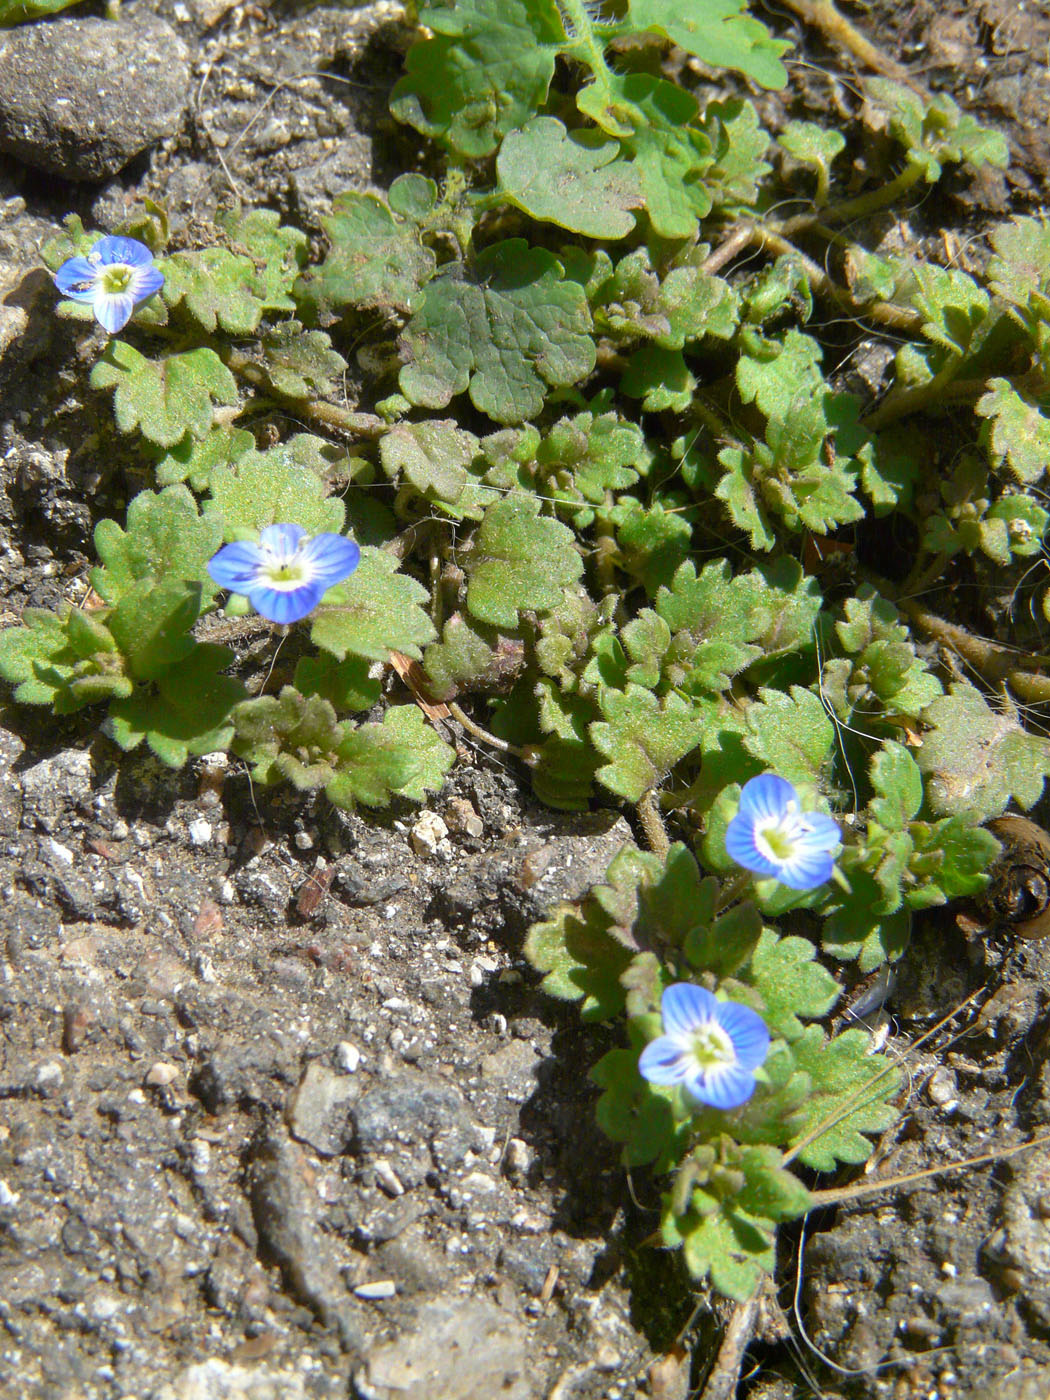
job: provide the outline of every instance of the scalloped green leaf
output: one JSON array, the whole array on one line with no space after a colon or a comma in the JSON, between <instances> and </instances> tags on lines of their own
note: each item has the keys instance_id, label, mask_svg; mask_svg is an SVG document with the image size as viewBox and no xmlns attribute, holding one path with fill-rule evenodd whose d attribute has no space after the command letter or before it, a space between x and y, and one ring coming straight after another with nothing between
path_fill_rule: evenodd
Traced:
<instances>
[{"instance_id":1,"label":"scalloped green leaf","mask_svg":"<svg viewBox=\"0 0 1050 1400\"><path fill-rule=\"evenodd\" d=\"M303 464L302 457L305 444L292 441L272 448L264 452L250 451L229 466L217 465L211 472L209 486L211 500L204 511L207 517L219 517L225 540L253 537L270 523L297 523L309 534L328 532L340 533L344 527L345 509L338 497L328 495L325 483L318 472Z\"/></svg>"},{"instance_id":2,"label":"scalloped green leaf","mask_svg":"<svg viewBox=\"0 0 1050 1400\"><path fill-rule=\"evenodd\" d=\"M218 466L230 466L255 447L255 440L250 432L229 426L216 424L201 439L188 434L157 461L154 472L157 485L162 488L186 481L195 492L205 492L209 485L212 471Z\"/></svg>"},{"instance_id":3,"label":"scalloped green leaf","mask_svg":"<svg viewBox=\"0 0 1050 1400\"><path fill-rule=\"evenodd\" d=\"M799 686L791 686L789 694L769 688L760 689L758 700L747 706L745 716L749 732L743 740L745 748L771 771L791 782L814 783L835 742L835 729L819 696L812 691Z\"/></svg>"},{"instance_id":4,"label":"scalloped green leaf","mask_svg":"<svg viewBox=\"0 0 1050 1400\"><path fill-rule=\"evenodd\" d=\"M479 441L475 435L459 427L454 420L429 419L422 422L397 424L380 439L379 448L383 469L392 482L406 481L427 500L453 506L458 502L472 476L469 469L478 451Z\"/></svg>"},{"instance_id":5,"label":"scalloped green leaf","mask_svg":"<svg viewBox=\"0 0 1050 1400\"><path fill-rule=\"evenodd\" d=\"M246 254L252 261L254 270L250 282L251 293L260 300L267 311L295 311L295 303L290 293L293 282L307 259L309 241L306 234L294 227L281 225L278 211L264 208L245 210L235 209L218 214L215 221L224 231L233 252Z\"/></svg>"},{"instance_id":6,"label":"scalloped green leaf","mask_svg":"<svg viewBox=\"0 0 1050 1400\"><path fill-rule=\"evenodd\" d=\"M712 143L696 122L700 109L692 94L668 81L646 73L612 74L601 84L595 83L583 88L577 98L578 109L611 135L617 136L636 173L650 223L660 238L691 239L697 230L699 219L709 214L714 200L704 178L714 164Z\"/></svg>"},{"instance_id":7,"label":"scalloped green leaf","mask_svg":"<svg viewBox=\"0 0 1050 1400\"><path fill-rule=\"evenodd\" d=\"M559 50L566 37L555 0L447 0L421 10L418 21L432 32L432 37L416 41L405 60L405 74L395 85L389 102L395 117L470 159L481 159L493 153L507 133L521 126L545 101Z\"/></svg>"},{"instance_id":8,"label":"scalloped green leaf","mask_svg":"<svg viewBox=\"0 0 1050 1400\"><path fill-rule=\"evenodd\" d=\"M664 779L674 765L698 745L716 708L713 703L687 700L673 693L660 700L648 690L629 684L624 692L604 690L599 697L603 720L590 725L590 735L595 747L608 761L596 774L598 780L617 795L634 802Z\"/></svg>"},{"instance_id":9,"label":"scalloped green leaf","mask_svg":"<svg viewBox=\"0 0 1050 1400\"><path fill-rule=\"evenodd\" d=\"M381 722L363 724L344 733L337 750L337 772L325 788L328 799L338 806L352 808L358 803L374 807L387 805L396 796L423 803L429 793L439 791L456 757L455 750L443 741L415 704L388 708Z\"/></svg>"},{"instance_id":10,"label":"scalloped green leaf","mask_svg":"<svg viewBox=\"0 0 1050 1400\"><path fill-rule=\"evenodd\" d=\"M782 89L787 84L787 74L780 58L791 46L785 41L773 39L763 24L748 13L746 0L629 0L629 23L638 29L658 33L713 68L727 68L743 73L765 88Z\"/></svg>"},{"instance_id":11,"label":"scalloped green leaf","mask_svg":"<svg viewBox=\"0 0 1050 1400\"><path fill-rule=\"evenodd\" d=\"M128 434L138 429L146 439L165 449L175 447L188 432L199 438L208 432L214 421L213 402L229 406L237 402L237 387L232 375L212 349L203 347L151 361L123 341L111 339L89 376L92 388L113 390L116 421L121 431Z\"/></svg>"},{"instance_id":12,"label":"scalloped green leaf","mask_svg":"<svg viewBox=\"0 0 1050 1400\"><path fill-rule=\"evenodd\" d=\"M166 576L201 586L203 598L216 592L204 566L222 543L222 530L216 519L199 515L196 501L184 486L171 486L159 493L145 491L134 497L128 508L126 530L110 519L102 519L95 528L94 543L103 565L91 571L92 586L107 603L114 604L136 584L144 580L157 581Z\"/></svg>"},{"instance_id":13,"label":"scalloped green leaf","mask_svg":"<svg viewBox=\"0 0 1050 1400\"><path fill-rule=\"evenodd\" d=\"M265 332L261 339L264 357L263 368L268 383L277 394L294 399L324 398L335 394L348 363L332 347L330 337L320 330L307 330L296 320L285 320Z\"/></svg>"},{"instance_id":14,"label":"scalloped green leaf","mask_svg":"<svg viewBox=\"0 0 1050 1400\"><path fill-rule=\"evenodd\" d=\"M978 690L967 684L956 684L924 709L922 719L930 727L915 758L926 779L926 801L934 814L950 815L964 810L975 813L981 821L1003 814L1011 798L1027 810L1039 800L1050 768L1050 739L1025 731L1012 711L994 711Z\"/></svg>"},{"instance_id":15,"label":"scalloped green leaf","mask_svg":"<svg viewBox=\"0 0 1050 1400\"><path fill-rule=\"evenodd\" d=\"M388 661L390 652L395 650L417 659L421 659L423 646L435 639L436 632L425 606L428 600L427 590L414 579L398 572L400 562L392 552L363 545L359 567L349 578L326 593L324 602L312 615L311 639L314 644L341 660L349 654L381 661Z\"/></svg>"},{"instance_id":16,"label":"scalloped green leaf","mask_svg":"<svg viewBox=\"0 0 1050 1400\"><path fill-rule=\"evenodd\" d=\"M258 328L266 303L251 290L256 268L251 259L222 247L215 246L191 251L179 251L163 260L164 283L160 293L170 308L181 307L205 332L214 333L218 327L232 335L243 336Z\"/></svg>"},{"instance_id":17,"label":"scalloped green leaf","mask_svg":"<svg viewBox=\"0 0 1050 1400\"><path fill-rule=\"evenodd\" d=\"M883 1132L895 1122L899 1114L889 1100L895 1097L900 1083L900 1071L888 1065L884 1057L870 1055L871 1037L863 1030L852 1028L828 1040L818 1026L809 1026L790 1046L797 1067L810 1075L814 1092L801 1109L803 1125L795 1134L795 1142L820 1129L818 1135L797 1153L800 1162L818 1171L833 1171L840 1163L859 1164L867 1161L873 1151L869 1136Z\"/></svg>"},{"instance_id":18,"label":"scalloped green leaf","mask_svg":"<svg viewBox=\"0 0 1050 1400\"><path fill-rule=\"evenodd\" d=\"M331 213L320 220L330 243L324 262L304 273L295 285L294 294L307 319L328 322L351 308L384 309L409 313L419 305L421 288L430 280L436 265L435 253L421 242L418 226L410 219L397 217L386 203L374 195L349 190L336 196Z\"/></svg>"},{"instance_id":19,"label":"scalloped green leaf","mask_svg":"<svg viewBox=\"0 0 1050 1400\"><path fill-rule=\"evenodd\" d=\"M230 712L245 695L241 683L221 673L235 660L228 648L209 644L197 645L156 678L155 687L140 687L130 698L113 702L104 729L125 750L136 748L143 740L157 757L170 767L181 767L190 755L226 749L234 731Z\"/></svg>"},{"instance_id":20,"label":"scalloped green leaf","mask_svg":"<svg viewBox=\"0 0 1050 1400\"><path fill-rule=\"evenodd\" d=\"M762 999L762 1015L773 1034L782 1036L793 1045L804 1032L800 1016L812 1019L824 1016L838 999L842 991L829 971L816 961L816 947L809 939L796 936L779 938L767 928L762 934L752 958L749 970L750 980Z\"/></svg>"},{"instance_id":21,"label":"scalloped green leaf","mask_svg":"<svg viewBox=\"0 0 1050 1400\"><path fill-rule=\"evenodd\" d=\"M495 627L516 628L521 612L540 612L552 609L583 572L583 561L575 546L573 532L560 522L540 514L540 503L534 496L510 495L488 507L470 550L461 556L461 564L468 577L467 604L472 616Z\"/></svg>"},{"instance_id":22,"label":"scalloped green leaf","mask_svg":"<svg viewBox=\"0 0 1050 1400\"><path fill-rule=\"evenodd\" d=\"M562 122L550 116L537 116L505 137L496 162L501 194L510 203L537 220L555 224L586 237L617 240L631 233L636 223L632 211L642 206L642 197L632 164L622 159L620 143L589 130L568 132Z\"/></svg>"},{"instance_id":23,"label":"scalloped green leaf","mask_svg":"<svg viewBox=\"0 0 1050 1400\"><path fill-rule=\"evenodd\" d=\"M414 314L400 340L406 362L400 373L400 389L414 405L443 409L454 396L467 390L475 407L498 423L519 423L539 413L549 388L576 383L589 375L597 359L585 293L579 283L564 278L560 262L545 249L530 247L522 239L513 239L492 245L479 254L470 273L459 263L446 268L425 287L422 307Z\"/></svg>"},{"instance_id":24,"label":"scalloped green leaf","mask_svg":"<svg viewBox=\"0 0 1050 1400\"><path fill-rule=\"evenodd\" d=\"M982 438L992 467L1008 469L1018 481L1030 486L1041 479L1050 463L1050 401L1032 401L1022 396L1005 378L994 378L988 381L988 391L976 403L974 412L987 421L982 426Z\"/></svg>"}]
</instances>

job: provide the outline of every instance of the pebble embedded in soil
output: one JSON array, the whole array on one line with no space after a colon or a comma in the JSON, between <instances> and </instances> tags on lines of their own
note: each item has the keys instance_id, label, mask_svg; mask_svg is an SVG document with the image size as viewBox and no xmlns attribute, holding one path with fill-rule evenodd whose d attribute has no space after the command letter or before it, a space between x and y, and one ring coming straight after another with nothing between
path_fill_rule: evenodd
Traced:
<instances>
[{"instance_id":1,"label":"pebble embedded in soil","mask_svg":"<svg viewBox=\"0 0 1050 1400\"><path fill-rule=\"evenodd\" d=\"M160 19L122 15L120 21L70 18L21 26L0 35L0 149L34 168L72 180L95 181L116 173L142 152L176 131L188 97L190 77L187 48L171 27Z\"/></svg>"}]
</instances>

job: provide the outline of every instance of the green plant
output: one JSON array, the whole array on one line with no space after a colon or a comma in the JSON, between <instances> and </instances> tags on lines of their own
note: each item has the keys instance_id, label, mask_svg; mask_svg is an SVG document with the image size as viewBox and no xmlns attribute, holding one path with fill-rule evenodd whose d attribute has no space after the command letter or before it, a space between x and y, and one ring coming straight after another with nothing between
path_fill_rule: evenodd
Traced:
<instances>
[{"instance_id":1,"label":"green plant","mask_svg":"<svg viewBox=\"0 0 1050 1400\"><path fill-rule=\"evenodd\" d=\"M597 801L633 806L654 850L617 856L602 886L531 931L527 951L552 994L578 1001L586 1018L626 1018L628 1043L598 1065L599 1121L632 1162L672 1174L662 1229L697 1276L740 1298L773 1263L776 1225L805 1211L810 1195L791 1169L861 1162L892 1117L896 1079L856 1029L830 1036L822 1025L840 992L824 961L855 959L863 971L903 952L914 912L981 889L997 843L982 825L1012 801L1033 805L1050 770L1050 741L1025 730L1001 685L1026 700L1045 698L1042 677L917 608L911 596L961 562L1010 572L1042 553L1047 516L1039 491L1050 441L1050 224L1028 217L1001 226L982 276L863 246L866 220L956 167L1005 164L1005 143L944 98L875 79L847 130L791 122L773 143L746 97L701 102L686 67L665 64L670 44L765 86L784 83L783 48L737 0L639 0L596 7L571 0L451 0L425 8L391 110L431 142L440 179L407 172L383 196L346 192L325 221L327 251L311 264L306 236L266 210L229 211L210 244L169 251L164 211L151 206L127 232L151 247L164 285L99 353L89 387L154 480L116 521L96 526L95 606L31 612L0 636L0 669L18 700L64 713L105 706L104 730L125 749L145 742L166 763L228 747L262 784L287 782L343 805L418 801L439 788L456 755L415 705L387 701L390 653L420 661L434 700L521 760L540 799L570 811ZM218 596L207 566L222 547L266 544L261 532L293 524L308 536L354 535L361 561L289 634L280 690L248 697L249 661L223 645L273 624ZM773 1036L755 1097L731 1112L689 1102L639 1075L639 1055L658 1030L663 990L685 980L753 1008ZM836 879L801 888L741 876L725 844L745 783L770 772L794 786L806 814L837 814L843 837ZM897 338L892 386L877 406L829 365L815 307ZM856 529L877 520L910 533L918 557L896 585L853 559L841 582L804 566L812 540L848 552ZM865 124L891 146L898 173L840 199L838 160ZM812 171L813 207L778 220L784 169ZM96 243L72 216L44 256L55 270ZM352 353L368 371L368 402L348 410L340 383ZM275 445L263 433L272 409L312 429ZM986 684L959 684L946 660L962 650ZM70 300L57 314L86 323L92 311ZM664 819L688 839L671 846Z\"/></svg>"}]
</instances>

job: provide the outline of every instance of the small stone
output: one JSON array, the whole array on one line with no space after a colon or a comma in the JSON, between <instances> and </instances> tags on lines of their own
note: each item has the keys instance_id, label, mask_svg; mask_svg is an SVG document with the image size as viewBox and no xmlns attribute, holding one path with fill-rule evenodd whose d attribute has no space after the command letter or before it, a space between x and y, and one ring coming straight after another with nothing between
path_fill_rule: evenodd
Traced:
<instances>
[{"instance_id":1,"label":"small stone","mask_svg":"<svg viewBox=\"0 0 1050 1400\"><path fill-rule=\"evenodd\" d=\"M309 832L303 831L297 831L293 838L296 848L302 851L308 851L313 849L315 843L313 837Z\"/></svg>"},{"instance_id":2,"label":"small stone","mask_svg":"<svg viewBox=\"0 0 1050 1400\"><path fill-rule=\"evenodd\" d=\"M47 845L53 858L61 864L71 868L74 862L74 852L68 847L59 842L53 838L49 838Z\"/></svg>"},{"instance_id":3,"label":"small stone","mask_svg":"<svg viewBox=\"0 0 1050 1400\"><path fill-rule=\"evenodd\" d=\"M258 1365L240 1366L215 1357L194 1364L165 1381L160 1389L150 1391L151 1400L279 1400L306 1400L306 1382L302 1373L296 1370L274 1370Z\"/></svg>"},{"instance_id":4,"label":"small stone","mask_svg":"<svg viewBox=\"0 0 1050 1400\"><path fill-rule=\"evenodd\" d=\"M96 181L116 173L140 153L177 130L188 95L190 76L186 46L169 25L155 18L121 17L121 21L67 18L5 30L0 38L0 148L25 164L67 179Z\"/></svg>"},{"instance_id":5,"label":"small stone","mask_svg":"<svg viewBox=\"0 0 1050 1400\"><path fill-rule=\"evenodd\" d=\"M464 798L452 798L448 804L446 811L447 828L456 834L480 840L484 833L484 823L472 804Z\"/></svg>"},{"instance_id":6,"label":"small stone","mask_svg":"<svg viewBox=\"0 0 1050 1400\"><path fill-rule=\"evenodd\" d=\"M477 1138L465 1101L458 1090L445 1080L417 1072L407 1072L374 1084L350 1109L355 1128L355 1144L358 1150L384 1156L387 1145L427 1143L445 1165L453 1167L461 1163Z\"/></svg>"},{"instance_id":7,"label":"small stone","mask_svg":"<svg viewBox=\"0 0 1050 1400\"><path fill-rule=\"evenodd\" d=\"M466 1400L498 1395L501 1400L527 1400L535 1394L524 1324L487 1299L439 1298L424 1304L414 1316L411 1328L403 1330L394 1340L373 1347L357 1388L378 1400Z\"/></svg>"},{"instance_id":8,"label":"small stone","mask_svg":"<svg viewBox=\"0 0 1050 1400\"><path fill-rule=\"evenodd\" d=\"M211 1161L211 1148L206 1139L196 1137L191 1140L189 1150L189 1162L191 1174L195 1179L199 1180L205 1177L210 1169Z\"/></svg>"},{"instance_id":9,"label":"small stone","mask_svg":"<svg viewBox=\"0 0 1050 1400\"><path fill-rule=\"evenodd\" d=\"M487 1194L497 1189L497 1183L494 1178L484 1173L475 1171L468 1174L462 1181L461 1186L464 1192L470 1194Z\"/></svg>"},{"instance_id":10,"label":"small stone","mask_svg":"<svg viewBox=\"0 0 1050 1400\"><path fill-rule=\"evenodd\" d=\"M37 1066L33 1074L33 1085L40 1093L49 1094L55 1092L63 1083L64 1076L62 1064L53 1060L44 1062Z\"/></svg>"},{"instance_id":11,"label":"small stone","mask_svg":"<svg viewBox=\"0 0 1050 1400\"><path fill-rule=\"evenodd\" d=\"M926 1086L926 1094L930 1101L944 1111L957 1102L957 1088L954 1074L947 1066L941 1065L933 1072Z\"/></svg>"},{"instance_id":12,"label":"small stone","mask_svg":"<svg viewBox=\"0 0 1050 1400\"><path fill-rule=\"evenodd\" d=\"M308 1065L289 1105L288 1123L293 1136L311 1146L321 1155L336 1156L344 1150L351 1137L349 1107L359 1094L357 1080L336 1073L320 1061L312 1061Z\"/></svg>"},{"instance_id":13,"label":"small stone","mask_svg":"<svg viewBox=\"0 0 1050 1400\"><path fill-rule=\"evenodd\" d=\"M395 1296L397 1292L397 1284L392 1280L382 1280L373 1282L360 1284L353 1289L355 1295L363 1299L372 1300L385 1299Z\"/></svg>"},{"instance_id":14,"label":"small stone","mask_svg":"<svg viewBox=\"0 0 1050 1400\"><path fill-rule=\"evenodd\" d=\"M377 1184L389 1195L395 1198L404 1195L405 1190L404 1186L394 1170L386 1159L377 1159L373 1165Z\"/></svg>"},{"instance_id":15,"label":"small stone","mask_svg":"<svg viewBox=\"0 0 1050 1400\"><path fill-rule=\"evenodd\" d=\"M144 1081L148 1086L163 1087L170 1085L178 1078L179 1072L178 1067L168 1062L158 1061L148 1070Z\"/></svg>"},{"instance_id":16,"label":"small stone","mask_svg":"<svg viewBox=\"0 0 1050 1400\"><path fill-rule=\"evenodd\" d=\"M90 753L78 750L65 750L24 770L21 775L25 817L43 831L69 830L69 809L88 809L92 798L93 767ZM11 32L0 31L0 53ZM4 89L0 79L0 95ZM44 25L39 28L49 29L51 25Z\"/></svg>"},{"instance_id":17,"label":"small stone","mask_svg":"<svg viewBox=\"0 0 1050 1400\"><path fill-rule=\"evenodd\" d=\"M215 893L217 901L223 904L229 905L234 902L236 895L235 887L231 881L226 877L222 877L215 883Z\"/></svg>"},{"instance_id":18,"label":"small stone","mask_svg":"<svg viewBox=\"0 0 1050 1400\"><path fill-rule=\"evenodd\" d=\"M533 1161L533 1154L527 1143L523 1139L513 1137L508 1140L506 1149L503 1155L502 1166L503 1171L512 1181L519 1182L524 1181L527 1177Z\"/></svg>"},{"instance_id":19,"label":"small stone","mask_svg":"<svg viewBox=\"0 0 1050 1400\"><path fill-rule=\"evenodd\" d=\"M448 827L442 818L433 812L423 811L411 829L410 838L413 849L418 856L431 857L438 854L442 843L448 837Z\"/></svg>"},{"instance_id":20,"label":"small stone","mask_svg":"<svg viewBox=\"0 0 1050 1400\"><path fill-rule=\"evenodd\" d=\"M191 844L196 847L201 847L207 845L212 840L213 830L212 824L203 818L195 818L188 823L188 833Z\"/></svg>"},{"instance_id":21,"label":"small stone","mask_svg":"<svg viewBox=\"0 0 1050 1400\"><path fill-rule=\"evenodd\" d=\"M336 1046L335 1059L338 1067L344 1074L355 1074L360 1065L361 1059L361 1051L349 1041L342 1041Z\"/></svg>"}]
</instances>

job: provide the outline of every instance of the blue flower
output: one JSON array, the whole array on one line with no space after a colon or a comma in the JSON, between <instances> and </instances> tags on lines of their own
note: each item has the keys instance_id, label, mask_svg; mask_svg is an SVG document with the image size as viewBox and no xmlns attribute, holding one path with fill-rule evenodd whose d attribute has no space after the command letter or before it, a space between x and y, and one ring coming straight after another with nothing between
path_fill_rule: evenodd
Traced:
<instances>
[{"instance_id":1,"label":"blue flower","mask_svg":"<svg viewBox=\"0 0 1050 1400\"><path fill-rule=\"evenodd\" d=\"M738 812L728 825L725 840L726 852L736 862L759 876L774 878L794 890L809 890L827 881L832 875L833 865L832 852L841 840L841 830L830 816L817 812L801 812L799 795L789 782L772 773L750 779L742 788Z\"/></svg>"},{"instance_id":2,"label":"blue flower","mask_svg":"<svg viewBox=\"0 0 1050 1400\"><path fill-rule=\"evenodd\" d=\"M287 624L300 620L317 605L325 591L351 574L359 563L360 549L352 539L333 533L322 533L310 538L299 525L286 523L268 526L261 531L258 543L236 542L226 545L215 554L206 567L216 585L246 596L259 614L276 623Z\"/></svg>"},{"instance_id":3,"label":"blue flower","mask_svg":"<svg viewBox=\"0 0 1050 1400\"><path fill-rule=\"evenodd\" d=\"M723 1111L739 1107L752 1096L756 1083L755 1070L766 1060L771 1035L763 1019L754 1010L737 1003L720 1001L711 993L690 983L676 983L664 990L661 1003L664 1034L651 1042L641 1054L639 1072L650 1082L665 1086L681 1085L689 1098Z\"/></svg>"},{"instance_id":4,"label":"blue flower","mask_svg":"<svg viewBox=\"0 0 1050 1400\"><path fill-rule=\"evenodd\" d=\"M76 256L64 262L54 275L55 282L63 296L92 306L95 317L107 332L114 334L123 329L138 304L158 291L165 281L162 273L153 266L153 257L148 247L133 238L106 235L97 241L87 256Z\"/></svg>"}]
</instances>

